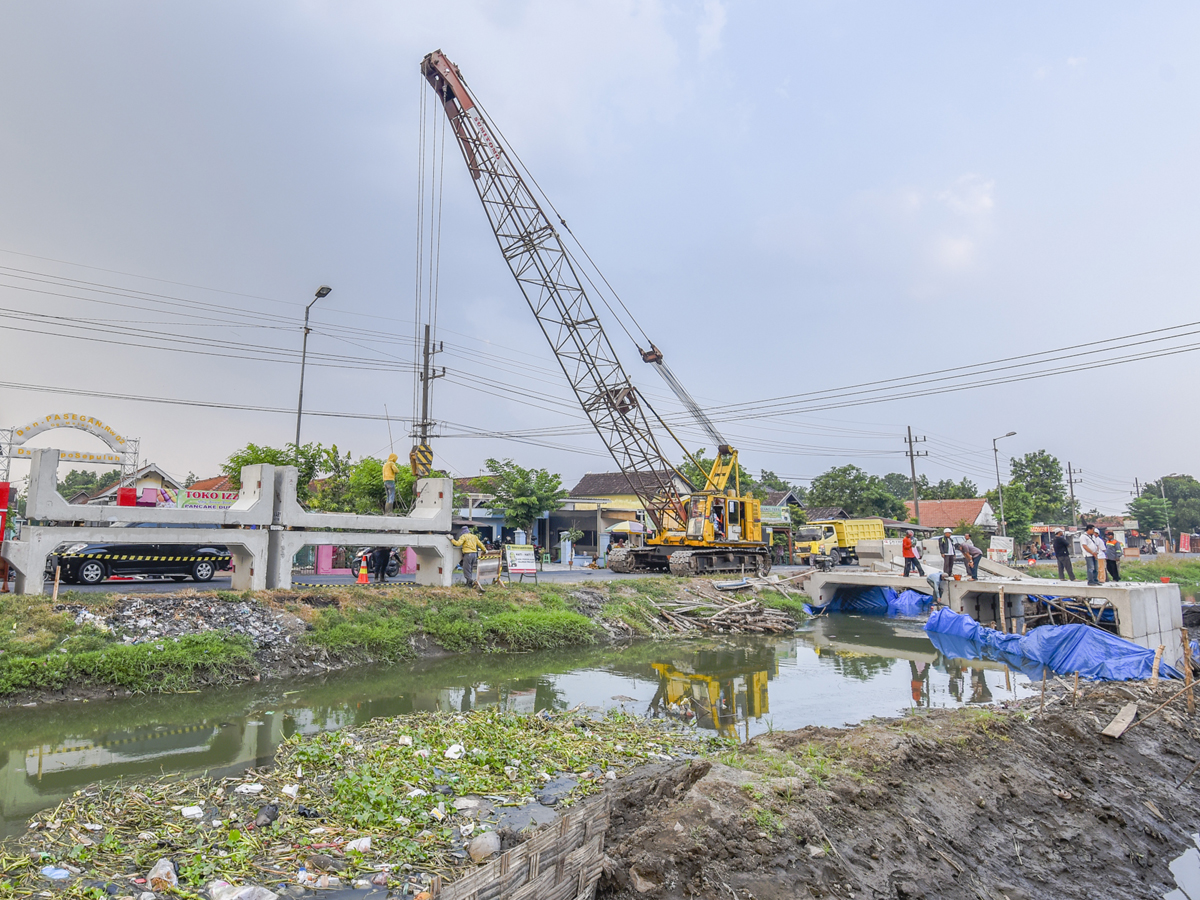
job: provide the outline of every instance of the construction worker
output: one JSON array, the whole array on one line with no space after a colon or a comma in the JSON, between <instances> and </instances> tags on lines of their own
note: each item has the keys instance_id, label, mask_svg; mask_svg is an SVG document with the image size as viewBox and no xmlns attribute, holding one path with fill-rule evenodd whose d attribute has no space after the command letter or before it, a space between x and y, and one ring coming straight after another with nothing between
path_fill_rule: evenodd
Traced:
<instances>
[{"instance_id":1,"label":"construction worker","mask_svg":"<svg viewBox=\"0 0 1200 900\"><path fill-rule=\"evenodd\" d=\"M465 581L468 587L474 587L482 593L483 589L476 579L476 572L479 553L486 551L486 547L476 535L472 534L467 526L462 526L459 539L451 539L451 543L456 547L462 550L462 567Z\"/></svg>"},{"instance_id":2,"label":"construction worker","mask_svg":"<svg viewBox=\"0 0 1200 900\"><path fill-rule=\"evenodd\" d=\"M943 536L939 540L939 552L943 559L943 573L948 578L953 576L953 567L955 562L956 550L952 537L952 530L945 527Z\"/></svg>"},{"instance_id":3,"label":"construction worker","mask_svg":"<svg viewBox=\"0 0 1200 900\"><path fill-rule=\"evenodd\" d=\"M902 543L902 551L904 562L904 568L903 573L905 577L909 576L914 568L919 575L923 577L925 574L920 562L919 551L914 544L914 532L911 530L906 530Z\"/></svg>"},{"instance_id":4,"label":"construction worker","mask_svg":"<svg viewBox=\"0 0 1200 900\"><path fill-rule=\"evenodd\" d=\"M385 514L393 513L396 492L395 488L396 478L398 470L396 453L391 453L382 467L382 476L386 494L385 507Z\"/></svg>"}]
</instances>

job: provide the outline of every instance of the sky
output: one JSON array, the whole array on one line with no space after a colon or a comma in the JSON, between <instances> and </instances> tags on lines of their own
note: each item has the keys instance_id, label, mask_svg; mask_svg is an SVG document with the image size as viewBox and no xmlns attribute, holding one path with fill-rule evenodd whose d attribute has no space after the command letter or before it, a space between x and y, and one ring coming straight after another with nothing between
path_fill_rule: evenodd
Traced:
<instances>
[{"instance_id":1,"label":"sky","mask_svg":"<svg viewBox=\"0 0 1200 900\"><path fill-rule=\"evenodd\" d=\"M586 471L611 471L611 459L582 416L494 241L454 143L441 150L442 116L418 70L423 55L439 47L459 66L479 100L644 330L754 473L767 469L798 483L847 462L877 474L907 470L905 429L924 437L918 473L995 485L994 437L1005 479L1008 457L1044 449L1079 469L1082 508L1121 512L1137 479L1193 472L1200 425L1189 413L1197 373L1195 288L1200 260L1198 6L1182 3L851 3L750 0L453 0L438 2L0 3L0 212L0 427L18 426L54 411L92 415L141 440L141 456L175 475L213 476L229 453L249 442L279 446L294 440L303 309L323 283L333 292L313 306L301 437L359 455L407 454L413 412L419 197L424 196L421 285L437 284L438 379L433 393L436 462L456 475L476 475L490 456L551 469L570 487ZM632 378L691 448L710 447L597 299L606 327ZM36 437L30 445L99 451L94 437Z\"/></svg>"}]
</instances>

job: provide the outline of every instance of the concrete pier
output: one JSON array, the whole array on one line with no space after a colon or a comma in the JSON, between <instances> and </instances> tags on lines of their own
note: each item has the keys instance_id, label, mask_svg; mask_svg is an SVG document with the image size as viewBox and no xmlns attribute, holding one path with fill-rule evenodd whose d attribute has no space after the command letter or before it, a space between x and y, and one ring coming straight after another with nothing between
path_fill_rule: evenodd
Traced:
<instances>
[{"instance_id":1,"label":"concrete pier","mask_svg":"<svg viewBox=\"0 0 1200 900\"><path fill-rule=\"evenodd\" d=\"M1065 598L1085 602L1098 613L1107 606L1113 610L1119 636L1152 650L1165 646L1164 659L1174 665L1183 659L1181 598L1178 584L1123 582L1089 586L1083 583L1040 579L983 577L977 580L944 581L942 602L954 612L968 615L983 625L1012 633L1021 633L1025 625L1024 606L1030 595ZM923 577L836 569L831 572L815 572L805 586L814 603L822 605L831 601L839 587L889 587L898 592L907 589L929 594L930 587ZM1004 599L1002 616L1000 601L1002 595Z\"/></svg>"}]
</instances>

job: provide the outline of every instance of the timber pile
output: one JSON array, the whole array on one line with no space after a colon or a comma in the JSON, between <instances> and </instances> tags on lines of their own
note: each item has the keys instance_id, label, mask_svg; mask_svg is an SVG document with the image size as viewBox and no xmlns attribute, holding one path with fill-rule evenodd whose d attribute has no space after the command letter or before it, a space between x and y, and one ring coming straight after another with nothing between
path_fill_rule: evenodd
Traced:
<instances>
[{"instance_id":1,"label":"timber pile","mask_svg":"<svg viewBox=\"0 0 1200 900\"><path fill-rule=\"evenodd\" d=\"M695 580L684 592L685 596L671 600L649 601L657 612L657 616L646 614L645 619L657 631L664 634L709 631L732 633L789 633L795 630L797 622L785 611L766 607L757 599L741 600L723 595L709 581ZM769 584L770 588L792 596L782 584ZM760 585L748 582L746 587L757 592ZM769 586L765 580L755 579L763 582L763 586Z\"/></svg>"}]
</instances>

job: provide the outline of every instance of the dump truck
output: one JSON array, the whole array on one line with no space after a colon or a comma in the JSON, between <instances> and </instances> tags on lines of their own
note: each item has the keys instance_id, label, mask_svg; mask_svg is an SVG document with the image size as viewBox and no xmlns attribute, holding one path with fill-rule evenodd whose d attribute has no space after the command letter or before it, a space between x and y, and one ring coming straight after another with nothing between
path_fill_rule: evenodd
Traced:
<instances>
[{"instance_id":1,"label":"dump truck","mask_svg":"<svg viewBox=\"0 0 1200 900\"><path fill-rule=\"evenodd\" d=\"M860 519L839 519L812 521L798 530L796 538L796 554L805 564L814 564L821 557L829 557L835 565L858 563L857 546L861 540L882 540L886 537L883 522L881 518L864 518Z\"/></svg>"}]
</instances>

